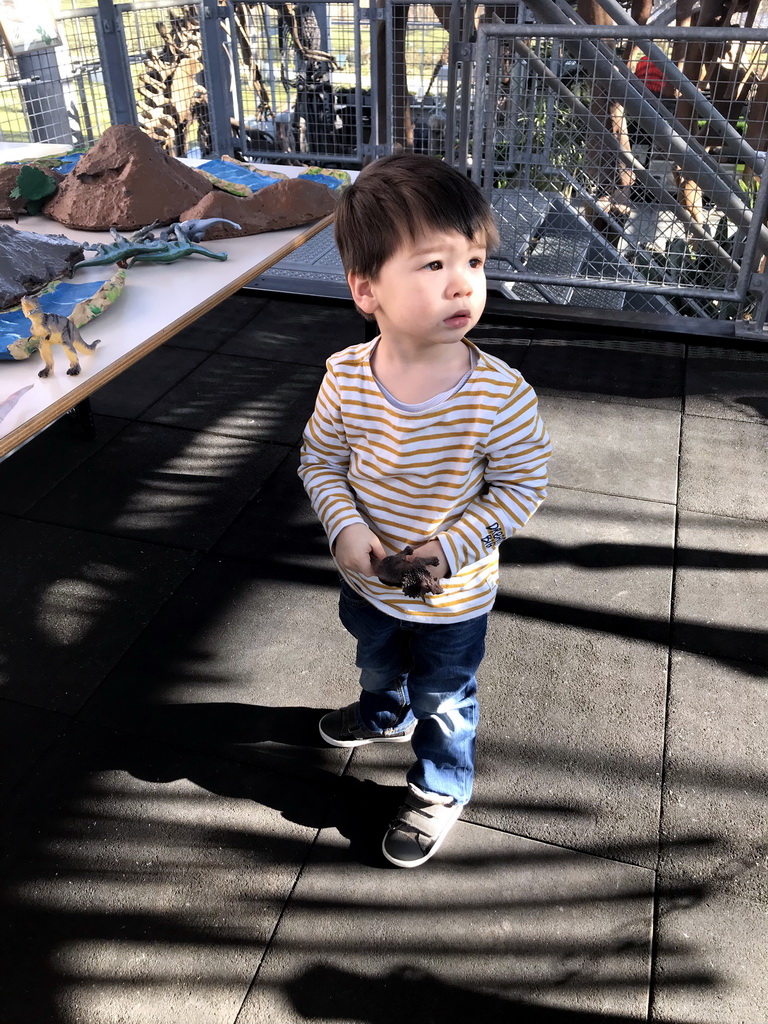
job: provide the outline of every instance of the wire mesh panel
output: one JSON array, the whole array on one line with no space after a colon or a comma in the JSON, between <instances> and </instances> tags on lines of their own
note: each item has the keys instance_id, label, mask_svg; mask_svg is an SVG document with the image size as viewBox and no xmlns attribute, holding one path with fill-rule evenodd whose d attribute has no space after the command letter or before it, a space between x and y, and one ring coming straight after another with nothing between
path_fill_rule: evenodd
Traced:
<instances>
[{"instance_id":1,"label":"wire mesh panel","mask_svg":"<svg viewBox=\"0 0 768 1024\"><path fill-rule=\"evenodd\" d=\"M110 100L110 72L116 72L105 60L102 45L104 31L96 8L80 9L62 0L62 8L57 17L58 39L55 46L11 57L0 40L0 136L9 141L59 143L80 147L91 146L114 121Z\"/></svg>"},{"instance_id":2,"label":"wire mesh panel","mask_svg":"<svg viewBox=\"0 0 768 1024\"><path fill-rule=\"evenodd\" d=\"M372 114L371 103L372 88L371 27L356 1L301 4L282 3L266 4L235 2L225 30L228 36L227 46L234 86L233 131L237 138L236 152L251 158L295 159L352 166L361 162L371 137Z\"/></svg>"},{"instance_id":3,"label":"wire mesh panel","mask_svg":"<svg viewBox=\"0 0 768 1024\"><path fill-rule=\"evenodd\" d=\"M111 123L108 94L108 84L105 80L102 57L98 45L98 29L96 17L74 12L62 12L59 18L59 25L64 44L59 55L59 67L62 72L70 124L73 130L73 143L79 146L91 146Z\"/></svg>"},{"instance_id":4,"label":"wire mesh panel","mask_svg":"<svg viewBox=\"0 0 768 1024\"><path fill-rule=\"evenodd\" d=\"M209 119L198 4L158 4L151 7L144 4L130 6L120 14L130 68L130 76L136 100L138 124L151 137L160 142L167 151L176 155L201 156L210 153Z\"/></svg>"},{"instance_id":5,"label":"wire mesh panel","mask_svg":"<svg viewBox=\"0 0 768 1024\"><path fill-rule=\"evenodd\" d=\"M54 45L12 55L8 50L4 41L0 40L0 133L4 139L14 142L28 141L80 145L92 143L110 123L100 72L100 61L95 39L94 18L89 16L78 17L63 11L58 20L59 37Z\"/></svg>"},{"instance_id":6,"label":"wire mesh panel","mask_svg":"<svg viewBox=\"0 0 768 1024\"><path fill-rule=\"evenodd\" d=\"M522 27L480 27L474 73L472 133L466 140L473 174L497 207L516 207L531 190L552 201L523 250L504 241L496 274L517 297L545 296L548 300L588 304L589 286L649 296L645 308L718 318L750 317L752 302L747 294L753 272L761 267L768 245L759 181L768 141L768 34L757 32L728 40L692 31L668 30L650 43L647 29Z\"/></svg>"},{"instance_id":7,"label":"wire mesh panel","mask_svg":"<svg viewBox=\"0 0 768 1024\"><path fill-rule=\"evenodd\" d=\"M32 52L10 53L0 41L0 138L91 146L112 122L133 121L173 154L195 156L229 153L247 159L327 164L353 168L400 147L444 158L484 187L500 222L502 245L489 264L489 276L512 298L762 323L768 304L763 268L768 247L768 191L759 187L768 143L768 33L753 29L692 29L574 24L573 8L561 0L539 0L487 6L463 0L424 5L397 0L340 0L304 3L239 0L135 0L76 9L73 0L62 0L57 39Z\"/></svg>"},{"instance_id":8,"label":"wire mesh panel","mask_svg":"<svg viewBox=\"0 0 768 1024\"><path fill-rule=\"evenodd\" d=\"M384 7L386 65L378 93L387 109L382 109L383 130L381 140L385 147L401 146L419 153L444 156L446 151L446 134L448 119L448 71L450 60L450 4L434 5L391 2Z\"/></svg>"}]
</instances>

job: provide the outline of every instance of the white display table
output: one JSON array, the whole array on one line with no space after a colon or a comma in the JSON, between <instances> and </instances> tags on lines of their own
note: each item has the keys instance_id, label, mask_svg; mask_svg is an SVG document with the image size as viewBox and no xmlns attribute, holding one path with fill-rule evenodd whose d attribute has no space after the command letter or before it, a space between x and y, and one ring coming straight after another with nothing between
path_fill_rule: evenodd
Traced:
<instances>
[{"instance_id":1,"label":"white display table","mask_svg":"<svg viewBox=\"0 0 768 1024\"><path fill-rule=\"evenodd\" d=\"M53 156L60 156L67 153L72 149L72 145L67 145L51 143L11 142L0 140L0 163L4 163L21 160L30 160Z\"/></svg>"},{"instance_id":2,"label":"white display table","mask_svg":"<svg viewBox=\"0 0 768 1024\"><path fill-rule=\"evenodd\" d=\"M33 385L0 423L0 458L4 457L119 374L284 257L330 222L330 217L298 228L244 237L203 243L209 250L226 252L229 259L220 262L200 255L185 257L173 264L137 264L127 271L125 290L111 307L81 329L85 341L102 340L94 353L80 356L81 373L74 377L67 375L68 362L64 353L54 347L55 368L52 377L42 379L37 376L44 363L38 355L22 361L0 361L0 402L27 385ZM48 219L25 217L17 227L48 234L62 234L77 241L112 242L110 234L72 230ZM113 265L77 270L74 281L107 279L118 269ZM289 175L301 173L301 168L281 167L277 169Z\"/></svg>"}]
</instances>

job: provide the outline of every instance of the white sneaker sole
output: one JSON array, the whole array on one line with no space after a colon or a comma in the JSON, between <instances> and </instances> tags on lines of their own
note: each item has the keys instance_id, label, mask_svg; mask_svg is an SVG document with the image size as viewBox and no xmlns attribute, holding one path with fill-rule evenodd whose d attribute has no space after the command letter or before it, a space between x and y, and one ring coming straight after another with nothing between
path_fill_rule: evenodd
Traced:
<instances>
[{"instance_id":1,"label":"white sneaker sole","mask_svg":"<svg viewBox=\"0 0 768 1024\"><path fill-rule=\"evenodd\" d=\"M323 729L321 722L318 727L321 736L325 742L334 747L347 748L352 748L369 744L382 742L387 743L402 743L409 742L413 735L414 729L404 734L387 736L385 735L375 737L350 740L339 740L328 735Z\"/></svg>"}]
</instances>

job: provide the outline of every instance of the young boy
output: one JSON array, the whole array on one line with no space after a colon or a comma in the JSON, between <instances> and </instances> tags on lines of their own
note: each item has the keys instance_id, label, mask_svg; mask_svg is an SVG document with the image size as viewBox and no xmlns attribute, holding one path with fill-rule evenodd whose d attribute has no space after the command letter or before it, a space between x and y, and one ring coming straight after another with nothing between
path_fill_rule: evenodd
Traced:
<instances>
[{"instance_id":1,"label":"young boy","mask_svg":"<svg viewBox=\"0 0 768 1024\"><path fill-rule=\"evenodd\" d=\"M340 619L356 640L361 692L359 701L322 717L319 733L331 745L350 748L374 742L411 742L416 761L408 772L406 801L383 839L384 856L399 867L418 867L434 854L471 796L478 711L475 674L483 656L487 619L497 589L499 544L523 526L544 498L550 441L538 414L535 394L519 373L464 338L482 315L486 293L484 260L499 241L491 211L477 186L446 164L428 156L396 155L372 163L340 197L334 232L355 304L365 317L378 321L379 337L333 355L304 435L299 474L327 534L341 578ZM408 546L415 556L433 559L434 592L412 598L378 580L379 560Z\"/></svg>"}]
</instances>

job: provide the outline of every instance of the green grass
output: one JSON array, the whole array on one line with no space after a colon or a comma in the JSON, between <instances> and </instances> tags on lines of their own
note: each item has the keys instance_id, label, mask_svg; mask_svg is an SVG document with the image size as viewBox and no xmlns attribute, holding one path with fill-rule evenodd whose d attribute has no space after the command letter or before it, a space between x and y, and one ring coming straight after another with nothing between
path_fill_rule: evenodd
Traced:
<instances>
[{"instance_id":1,"label":"green grass","mask_svg":"<svg viewBox=\"0 0 768 1024\"><path fill-rule=\"evenodd\" d=\"M6 141L28 141L30 134L26 118L23 111L21 100L16 90L0 93L0 132Z\"/></svg>"}]
</instances>

